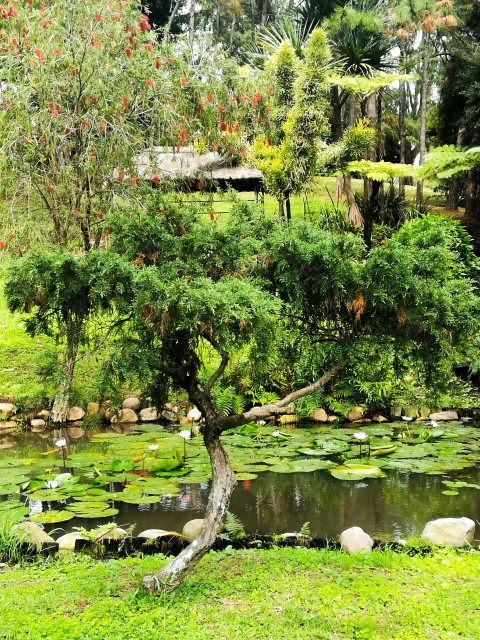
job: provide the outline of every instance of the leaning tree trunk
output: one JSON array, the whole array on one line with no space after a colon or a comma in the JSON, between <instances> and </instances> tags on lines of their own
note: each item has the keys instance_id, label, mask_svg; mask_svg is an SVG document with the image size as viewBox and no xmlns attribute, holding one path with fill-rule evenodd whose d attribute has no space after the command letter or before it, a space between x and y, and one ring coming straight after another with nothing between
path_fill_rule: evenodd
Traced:
<instances>
[{"instance_id":1,"label":"leaning tree trunk","mask_svg":"<svg viewBox=\"0 0 480 640\"><path fill-rule=\"evenodd\" d=\"M185 578L211 548L222 525L225 516L236 479L227 454L218 435L209 436L207 426L204 438L205 445L209 454L212 471L212 482L207 506L202 527L197 537L176 557L165 566L161 571L154 575L145 576L142 582L147 591L153 592L162 588L174 588Z\"/></svg>"},{"instance_id":2,"label":"leaning tree trunk","mask_svg":"<svg viewBox=\"0 0 480 640\"><path fill-rule=\"evenodd\" d=\"M399 146L400 150L399 159L401 164L406 164L406 115L407 107L406 82L400 80L399 85L399 111L398 115L399 137ZM402 69L402 73L406 74L406 46L404 42L400 41L400 65ZM405 178L401 177L399 180L399 193L403 198L405 195Z\"/></svg>"}]
</instances>

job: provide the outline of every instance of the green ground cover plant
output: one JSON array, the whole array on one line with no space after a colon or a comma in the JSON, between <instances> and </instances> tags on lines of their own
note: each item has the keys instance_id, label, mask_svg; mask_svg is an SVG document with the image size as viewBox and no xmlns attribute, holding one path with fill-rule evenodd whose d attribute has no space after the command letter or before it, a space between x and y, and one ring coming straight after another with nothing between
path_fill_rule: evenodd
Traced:
<instances>
[{"instance_id":1,"label":"green ground cover plant","mask_svg":"<svg viewBox=\"0 0 480 640\"><path fill-rule=\"evenodd\" d=\"M187 640L266 640L357 639L378 640L432 638L439 640L473 639L480 636L480 594L478 587L480 561L479 552L439 550L424 557L376 550L370 554L349 556L339 551L297 548L266 551L211 552L202 561L194 575L189 576L173 594L160 594L152 598L137 589L141 576L166 560L160 556L97 561L87 556L68 556L38 564L18 566L0 575L0 614L2 621L1 638L14 640L126 640L146 637L158 640L177 637Z\"/></svg>"}]
</instances>

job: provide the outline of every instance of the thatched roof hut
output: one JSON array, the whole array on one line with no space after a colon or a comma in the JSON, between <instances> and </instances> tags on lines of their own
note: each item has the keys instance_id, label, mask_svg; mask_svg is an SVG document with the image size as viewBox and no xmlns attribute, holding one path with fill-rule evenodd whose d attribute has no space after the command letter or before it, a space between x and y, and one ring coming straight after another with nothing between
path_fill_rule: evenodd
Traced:
<instances>
[{"instance_id":1,"label":"thatched roof hut","mask_svg":"<svg viewBox=\"0 0 480 640\"><path fill-rule=\"evenodd\" d=\"M201 190L210 191L220 189L226 189L230 187L238 191L262 191L262 173L257 169L245 167L232 167L228 166L226 159L216 152L210 152L203 154L197 153L190 147L183 147L174 152L166 151L164 147L154 147L143 152L137 156L138 176L153 183L166 182L174 182L177 189L188 191L198 191L200 182Z\"/></svg>"}]
</instances>

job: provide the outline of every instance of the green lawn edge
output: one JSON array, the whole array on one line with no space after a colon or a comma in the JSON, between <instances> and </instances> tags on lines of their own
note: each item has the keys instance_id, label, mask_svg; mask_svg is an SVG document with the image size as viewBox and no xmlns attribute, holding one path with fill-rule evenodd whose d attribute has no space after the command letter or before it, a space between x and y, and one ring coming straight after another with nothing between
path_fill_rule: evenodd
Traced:
<instances>
[{"instance_id":1,"label":"green lawn edge","mask_svg":"<svg viewBox=\"0 0 480 640\"><path fill-rule=\"evenodd\" d=\"M85 555L67 555L31 565L19 565L0 575L0 637L10 639L128 640L141 638L162 639L179 637L185 640L287 640L336 639L411 640L422 638L441 640L480 637L480 554L474 550L439 550L425 557L377 550L367 554L348 555L340 551L295 548L288 549L211 552L175 592L149 597L139 587L141 577L166 562L163 555L99 561Z\"/></svg>"}]
</instances>

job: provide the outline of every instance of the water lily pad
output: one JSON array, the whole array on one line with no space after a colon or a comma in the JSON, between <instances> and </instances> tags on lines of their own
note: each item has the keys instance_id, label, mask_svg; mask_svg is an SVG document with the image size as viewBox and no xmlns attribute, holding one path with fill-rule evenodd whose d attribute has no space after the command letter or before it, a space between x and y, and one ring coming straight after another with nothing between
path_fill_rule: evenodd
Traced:
<instances>
[{"instance_id":1,"label":"water lily pad","mask_svg":"<svg viewBox=\"0 0 480 640\"><path fill-rule=\"evenodd\" d=\"M254 480L258 478L258 474L251 473L247 472L240 472L236 474L236 476L239 481L246 480Z\"/></svg>"},{"instance_id":2,"label":"water lily pad","mask_svg":"<svg viewBox=\"0 0 480 640\"><path fill-rule=\"evenodd\" d=\"M452 490L446 490L442 491L443 496L444 495L451 496L459 495L459 492Z\"/></svg>"},{"instance_id":3,"label":"water lily pad","mask_svg":"<svg viewBox=\"0 0 480 640\"><path fill-rule=\"evenodd\" d=\"M29 494L29 496L32 500L47 501L58 501L65 500L66 498L65 494L60 493L58 490L52 489L41 489Z\"/></svg>"},{"instance_id":4,"label":"water lily pad","mask_svg":"<svg viewBox=\"0 0 480 640\"><path fill-rule=\"evenodd\" d=\"M31 515L30 520L34 522L48 524L64 522L70 520L75 517L75 514L65 511L51 510Z\"/></svg>"},{"instance_id":5,"label":"water lily pad","mask_svg":"<svg viewBox=\"0 0 480 640\"><path fill-rule=\"evenodd\" d=\"M336 467L330 470L331 475L336 478L342 480L358 480L366 478L375 478L384 477L386 474L377 466L358 464L344 464Z\"/></svg>"}]
</instances>

